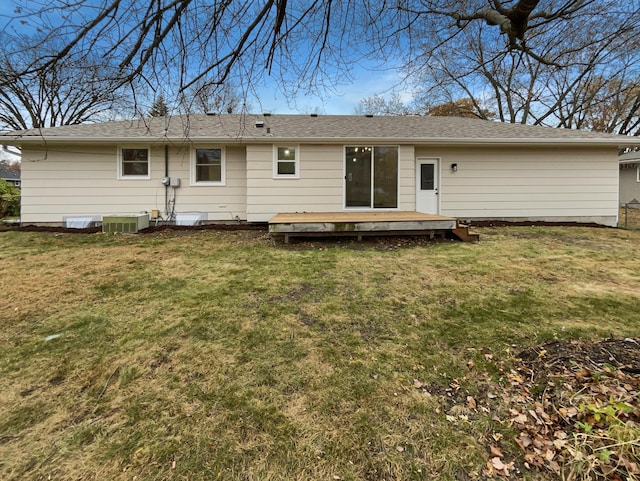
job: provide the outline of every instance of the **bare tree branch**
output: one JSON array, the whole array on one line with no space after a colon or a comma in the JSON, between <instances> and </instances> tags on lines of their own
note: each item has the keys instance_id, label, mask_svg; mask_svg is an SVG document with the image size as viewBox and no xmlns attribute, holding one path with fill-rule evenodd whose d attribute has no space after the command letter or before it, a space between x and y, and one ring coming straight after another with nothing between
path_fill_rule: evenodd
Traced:
<instances>
[{"instance_id":1,"label":"bare tree branch","mask_svg":"<svg viewBox=\"0 0 640 481\"><path fill-rule=\"evenodd\" d=\"M246 92L265 75L274 75L286 91L334 89L366 57L392 66L405 65L405 74L415 79L417 86L447 103L467 98L479 113L491 101L491 108L502 121L571 125L588 125L587 102L606 104L606 97L633 113L635 103L621 101L640 72L634 66L640 64L639 28L640 14L638 3L613 0L397 0L393 2L374 0L167 0L73 0L31 0L21 5L20 21L43 33L28 45L20 46L22 55L30 49L41 54L15 66L0 78L0 91L22 78L30 79L62 69L69 60L80 62L99 56L106 65L116 66L103 73L112 86L142 87L155 92L172 88L176 101L195 87L233 85ZM42 107L50 118L85 117L91 110ZM596 78L613 79L626 89L617 97L600 89L595 94ZM92 95L72 96L62 91L47 101L58 105L77 101L92 102ZM610 116L626 130L635 120ZM13 25L14 37L24 36L19 27ZM37 50L44 45L57 45L53 50ZM633 67L624 70L619 66L624 60ZM581 109L578 94L583 95L585 106ZM14 102L28 101L14 94ZM8 27L1 35L11 37Z\"/></svg>"}]
</instances>

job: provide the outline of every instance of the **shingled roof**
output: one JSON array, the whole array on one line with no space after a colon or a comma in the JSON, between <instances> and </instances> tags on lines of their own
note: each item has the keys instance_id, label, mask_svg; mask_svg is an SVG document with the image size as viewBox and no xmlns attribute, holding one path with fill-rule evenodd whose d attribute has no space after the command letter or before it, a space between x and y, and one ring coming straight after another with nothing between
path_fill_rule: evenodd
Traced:
<instances>
[{"instance_id":1,"label":"shingled roof","mask_svg":"<svg viewBox=\"0 0 640 481\"><path fill-rule=\"evenodd\" d=\"M9 181L19 181L21 177L20 173L21 174L19 170L11 170L1 165L0 166L0 179L1 179Z\"/></svg>"},{"instance_id":2,"label":"shingled roof","mask_svg":"<svg viewBox=\"0 0 640 481\"><path fill-rule=\"evenodd\" d=\"M78 125L10 132L0 135L3 143L18 145L47 142L162 142L195 141L251 143L294 141L299 142L382 142L428 144L493 144L497 143L518 144L603 144L623 146L640 145L640 138L602 133L505 123L456 117L402 116L374 116L233 114L215 115L194 114L186 115Z\"/></svg>"}]
</instances>

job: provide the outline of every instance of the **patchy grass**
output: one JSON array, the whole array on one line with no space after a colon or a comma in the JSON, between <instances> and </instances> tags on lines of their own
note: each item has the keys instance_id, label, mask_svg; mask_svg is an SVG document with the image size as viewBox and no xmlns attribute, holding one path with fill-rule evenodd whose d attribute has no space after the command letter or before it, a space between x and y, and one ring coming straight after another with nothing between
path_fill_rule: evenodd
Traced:
<instances>
[{"instance_id":1,"label":"patchy grass","mask_svg":"<svg viewBox=\"0 0 640 481\"><path fill-rule=\"evenodd\" d=\"M451 408L451 385L463 397L477 394L474 373L492 369L485 353L500 357L547 339L636 336L640 307L640 234L636 231L578 228L509 227L480 230L480 244L409 242L305 242L283 247L259 232L198 232L148 235L81 235L10 232L0 233L0 360L0 479L154 480L158 479L291 480L325 479L362 480L474 479L481 477L490 438L514 439L510 425L488 416L452 424L444 412ZM522 479L547 479L544 472L522 470ZM425 389L410 388L417 378Z\"/></svg>"}]
</instances>

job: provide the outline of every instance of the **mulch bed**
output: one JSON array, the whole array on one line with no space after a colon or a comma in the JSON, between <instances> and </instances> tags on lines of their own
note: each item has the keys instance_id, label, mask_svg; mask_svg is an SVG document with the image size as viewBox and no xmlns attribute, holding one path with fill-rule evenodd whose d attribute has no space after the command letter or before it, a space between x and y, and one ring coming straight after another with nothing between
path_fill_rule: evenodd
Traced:
<instances>
[{"instance_id":1,"label":"mulch bed","mask_svg":"<svg viewBox=\"0 0 640 481\"><path fill-rule=\"evenodd\" d=\"M563 227L583 227L606 228L610 228L607 226L595 223L562 222L536 221L512 221L490 220L483 221L481 220L475 220L473 221L464 221L464 224L473 227L498 227L521 226L540 226Z\"/></svg>"},{"instance_id":2,"label":"mulch bed","mask_svg":"<svg viewBox=\"0 0 640 481\"><path fill-rule=\"evenodd\" d=\"M508 460L496 439L489 443L489 460L482 474L487 478L499 477L515 479L521 477L522 470L542 470L567 480L599 480L628 481L640 479L640 338L621 339L576 340L552 341L524 350L509 365L497 363L503 379L501 383L489 383L489 391L500 397L508 408L508 412L493 416L516 430L515 442L522 452L522 458Z\"/></svg>"},{"instance_id":3,"label":"mulch bed","mask_svg":"<svg viewBox=\"0 0 640 481\"><path fill-rule=\"evenodd\" d=\"M524 350L517 357L540 375L547 371L556 367L564 368L577 365L587 369L601 369L606 364L630 373L640 374L640 346L637 339L628 338L626 339L604 339L591 342L574 340L570 341L550 341L538 346Z\"/></svg>"},{"instance_id":4,"label":"mulch bed","mask_svg":"<svg viewBox=\"0 0 640 481\"><path fill-rule=\"evenodd\" d=\"M161 232L174 232L197 231L207 230L218 231L238 231L242 230L263 231L267 231L267 226L260 224L206 224L194 226L168 225L162 225L152 226L138 231L139 234L151 234ZM64 233L77 234L91 234L103 232L101 226L86 228L70 228L55 226L22 225L24 226L0 227L0 232L7 231L38 232Z\"/></svg>"}]
</instances>

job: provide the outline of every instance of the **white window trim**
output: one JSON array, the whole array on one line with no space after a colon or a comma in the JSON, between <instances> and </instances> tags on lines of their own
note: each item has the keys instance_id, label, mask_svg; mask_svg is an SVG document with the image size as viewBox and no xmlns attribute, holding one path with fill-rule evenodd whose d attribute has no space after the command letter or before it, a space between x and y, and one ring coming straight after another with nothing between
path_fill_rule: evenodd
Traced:
<instances>
[{"instance_id":1,"label":"white window trim","mask_svg":"<svg viewBox=\"0 0 640 481\"><path fill-rule=\"evenodd\" d=\"M640 183L640 165L639 163L636 167L636 171L637 177L636 182Z\"/></svg>"},{"instance_id":2,"label":"white window trim","mask_svg":"<svg viewBox=\"0 0 640 481\"><path fill-rule=\"evenodd\" d=\"M146 180L151 179L151 149L149 145L137 144L123 144L117 146L117 180ZM148 171L147 175L124 175L123 173L122 164L123 160L122 155L122 149L146 149L148 153L147 155Z\"/></svg>"},{"instance_id":3,"label":"white window trim","mask_svg":"<svg viewBox=\"0 0 640 481\"><path fill-rule=\"evenodd\" d=\"M300 179L300 146L293 144L273 144L273 179ZM278 149L284 147L295 148L295 174L278 174Z\"/></svg>"},{"instance_id":4,"label":"white window trim","mask_svg":"<svg viewBox=\"0 0 640 481\"><path fill-rule=\"evenodd\" d=\"M190 186L226 186L226 152L224 146L216 145L195 145L191 148L190 157ZM221 181L197 181L196 170L196 149L221 149Z\"/></svg>"}]
</instances>

